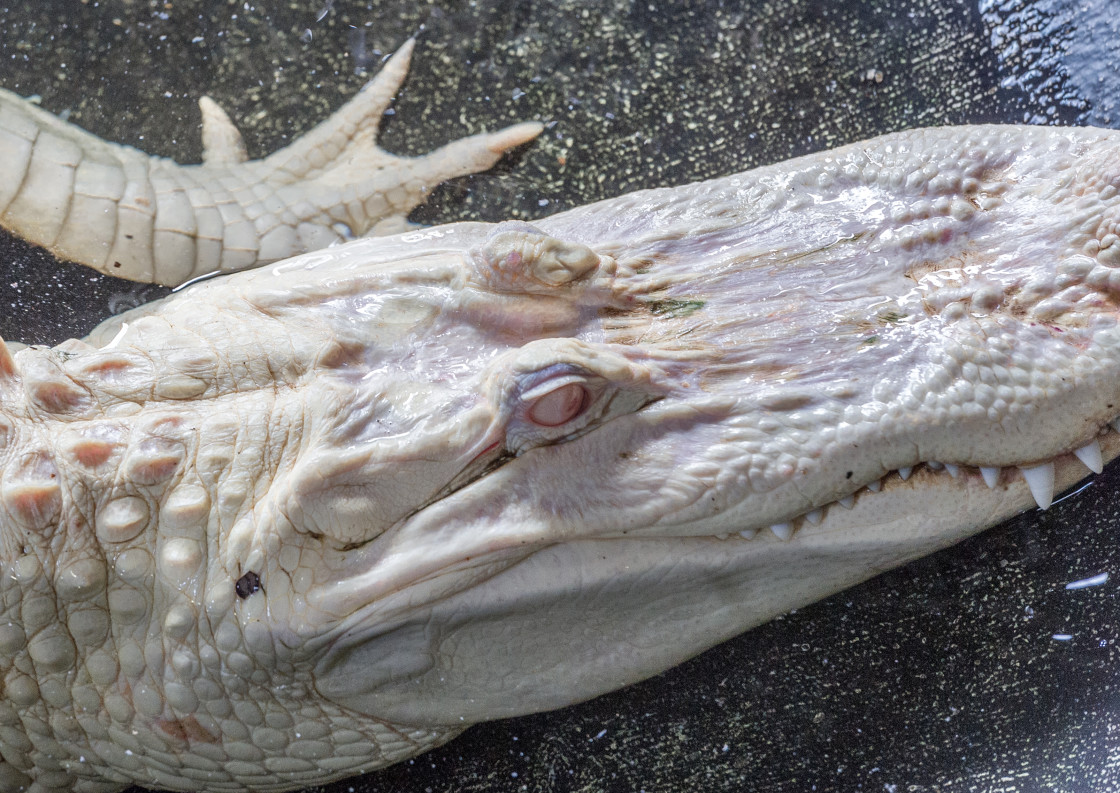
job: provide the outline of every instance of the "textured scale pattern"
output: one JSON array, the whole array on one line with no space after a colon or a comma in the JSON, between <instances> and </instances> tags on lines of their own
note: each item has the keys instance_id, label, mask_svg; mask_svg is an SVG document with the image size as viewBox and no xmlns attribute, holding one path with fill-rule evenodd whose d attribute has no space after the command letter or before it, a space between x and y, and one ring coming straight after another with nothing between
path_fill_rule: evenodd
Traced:
<instances>
[{"instance_id":1,"label":"textured scale pattern","mask_svg":"<svg viewBox=\"0 0 1120 793\"><path fill-rule=\"evenodd\" d=\"M420 158L396 157L375 146L380 119L406 77L414 42L410 40L387 62L382 70L358 95L326 121L293 144L262 160L247 161L241 137L224 112L209 98L202 99L204 164L189 167L103 141L62 121L9 92L0 91L0 226L69 260L118 277L173 286L212 272L229 272L288 257L362 235L392 233L408 227L406 217L439 182L488 169L507 151L537 136L542 126L528 123L460 140Z\"/></svg>"},{"instance_id":2,"label":"textured scale pattern","mask_svg":"<svg viewBox=\"0 0 1120 793\"><path fill-rule=\"evenodd\" d=\"M0 772L0 791L116 790L133 783L171 790L281 790L299 788L409 758L479 721L565 705L644 678L740 631L960 539L1053 496L1120 453L1120 132L971 126L906 132L699 184L632 194L530 223L461 223L357 242L201 283L104 323L84 341L0 353ZM242 158L221 118L209 122L215 163Z\"/></svg>"},{"instance_id":3,"label":"textured scale pattern","mask_svg":"<svg viewBox=\"0 0 1120 793\"><path fill-rule=\"evenodd\" d=\"M357 772L370 765L370 735L389 759L412 754L437 742L438 733L373 726L356 732L347 713L314 697L309 675L294 658L277 656L274 636L251 615L261 599L237 605L234 587L224 577L208 586L210 554L223 537L212 528L231 523L249 507L247 471L261 469L267 431L265 424L276 409L270 382L259 370L247 424L213 412L222 399L253 389L253 372L219 374L216 358L184 349L171 362L115 351L78 353L80 342L65 350L28 350L19 355L20 374L3 381L5 441L0 446L3 558L11 560L0 583L7 624L0 628L0 671L5 699L0 707L0 790L114 790L137 781L156 788L230 790L307 786L324 776ZM190 369L209 397L193 387L162 394L181 366ZM277 702L278 688L298 706ZM244 626L228 618L237 606ZM299 555L283 561L294 570ZM243 471L230 470L236 456Z\"/></svg>"}]
</instances>

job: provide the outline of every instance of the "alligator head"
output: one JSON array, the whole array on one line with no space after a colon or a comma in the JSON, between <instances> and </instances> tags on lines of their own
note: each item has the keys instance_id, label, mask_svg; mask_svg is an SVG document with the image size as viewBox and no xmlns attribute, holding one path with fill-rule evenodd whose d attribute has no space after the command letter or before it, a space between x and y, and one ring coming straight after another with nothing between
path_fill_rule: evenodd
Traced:
<instances>
[{"instance_id":1,"label":"alligator head","mask_svg":"<svg viewBox=\"0 0 1120 793\"><path fill-rule=\"evenodd\" d=\"M68 618L94 602L107 616L103 631L72 627L69 649L39 644L36 668L90 679L116 721L159 738L127 757L89 726L80 745L88 769L160 787L190 787L192 776L168 768L168 758L226 756L229 785L292 787L401 760L478 721L564 705L648 676L742 630L947 544L1051 497L1120 451L1109 423L1120 411L1120 239L1120 135L1107 131L975 126L904 133L695 186L640 192L529 224L459 224L351 244L197 285L104 324L87 341L0 357L5 419L0 429L7 554L28 588L49 579Z\"/></svg>"}]
</instances>

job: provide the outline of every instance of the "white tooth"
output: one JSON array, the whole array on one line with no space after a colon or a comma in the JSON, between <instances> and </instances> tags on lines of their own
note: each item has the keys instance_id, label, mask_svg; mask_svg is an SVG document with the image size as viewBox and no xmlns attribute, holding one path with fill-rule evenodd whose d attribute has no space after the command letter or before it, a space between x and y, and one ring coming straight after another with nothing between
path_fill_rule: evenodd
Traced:
<instances>
[{"instance_id":1,"label":"white tooth","mask_svg":"<svg viewBox=\"0 0 1120 793\"><path fill-rule=\"evenodd\" d=\"M771 531L780 539L787 542L792 536L793 532L793 527L791 523L778 523L770 526Z\"/></svg>"},{"instance_id":2,"label":"white tooth","mask_svg":"<svg viewBox=\"0 0 1120 793\"><path fill-rule=\"evenodd\" d=\"M1115 431L1120 432L1120 415L1109 422L1109 426Z\"/></svg>"},{"instance_id":3,"label":"white tooth","mask_svg":"<svg viewBox=\"0 0 1120 793\"><path fill-rule=\"evenodd\" d=\"M944 466L941 462L935 461L930 461L925 464L932 470L937 471L942 470Z\"/></svg>"},{"instance_id":4,"label":"white tooth","mask_svg":"<svg viewBox=\"0 0 1120 793\"><path fill-rule=\"evenodd\" d=\"M814 525L819 525L823 518L823 509L815 509L805 514L805 519L810 523Z\"/></svg>"},{"instance_id":5,"label":"white tooth","mask_svg":"<svg viewBox=\"0 0 1120 793\"><path fill-rule=\"evenodd\" d=\"M882 484L881 480L877 480L870 483L865 487L872 492L880 492L882 488Z\"/></svg>"},{"instance_id":6,"label":"white tooth","mask_svg":"<svg viewBox=\"0 0 1120 793\"><path fill-rule=\"evenodd\" d=\"M1103 469L1103 460L1099 444L1095 438L1086 445L1074 451L1075 456L1088 468L1095 473L1101 473Z\"/></svg>"},{"instance_id":7,"label":"white tooth","mask_svg":"<svg viewBox=\"0 0 1120 793\"><path fill-rule=\"evenodd\" d=\"M738 533L741 538L749 540L754 538L758 530L753 528L751 529L743 530Z\"/></svg>"},{"instance_id":8,"label":"white tooth","mask_svg":"<svg viewBox=\"0 0 1120 793\"><path fill-rule=\"evenodd\" d=\"M990 489L994 489L997 486L1000 473L1000 468L996 467L980 467L981 474L985 482Z\"/></svg>"},{"instance_id":9,"label":"white tooth","mask_svg":"<svg viewBox=\"0 0 1120 793\"><path fill-rule=\"evenodd\" d=\"M1044 510L1051 505L1054 493L1054 481L1055 473L1053 463L1046 463L1041 465L1028 467L1020 467L1019 469L1027 483L1030 490L1039 507Z\"/></svg>"},{"instance_id":10,"label":"white tooth","mask_svg":"<svg viewBox=\"0 0 1120 793\"><path fill-rule=\"evenodd\" d=\"M906 467L898 469L898 473L901 479L905 481L909 478L912 472L912 467Z\"/></svg>"},{"instance_id":11,"label":"white tooth","mask_svg":"<svg viewBox=\"0 0 1120 793\"><path fill-rule=\"evenodd\" d=\"M959 475L960 469L958 465L952 464L945 464L944 467L947 472L954 478L957 478Z\"/></svg>"},{"instance_id":12,"label":"white tooth","mask_svg":"<svg viewBox=\"0 0 1120 793\"><path fill-rule=\"evenodd\" d=\"M725 533L720 533L716 535L715 534L716 539L721 540L725 540L729 539L730 535L731 534Z\"/></svg>"},{"instance_id":13,"label":"white tooth","mask_svg":"<svg viewBox=\"0 0 1120 793\"><path fill-rule=\"evenodd\" d=\"M847 509L852 509L854 505L854 494L851 494L840 499L836 502L841 506Z\"/></svg>"}]
</instances>

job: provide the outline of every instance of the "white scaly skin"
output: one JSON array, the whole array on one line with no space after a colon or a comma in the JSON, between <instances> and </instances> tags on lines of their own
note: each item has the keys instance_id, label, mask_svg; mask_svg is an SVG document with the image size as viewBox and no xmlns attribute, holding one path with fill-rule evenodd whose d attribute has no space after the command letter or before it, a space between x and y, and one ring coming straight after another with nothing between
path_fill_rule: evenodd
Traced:
<instances>
[{"instance_id":1,"label":"white scaly skin","mask_svg":"<svg viewBox=\"0 0 1120 793\"><path fill-rule=\"evenodd\" d=\"M366 234L392 234L408 228L406 217L441 181L489 169L508 150L535 138L543 127L531 122L459 140L416 159L394 156L375 145L381 118L407 75L414 40L407 41L360 93L323 123L287 147L263 159L248 161L241 135L221 108L206 96L201 99L204 164L187 166L102 140L38 108L16 95L0 89L0 226L60 257L117 277L172 286L212 272L230 272L290 257Z\"/></svg>"},{"instance_id":2,"label":"white scaly skin","mask_svg":"<svg viewBox=\"0 0 1120 793\"><path fill-rule=\"evenodd\" d=\"M398 761L449 738L473 722L567 704L648 676L750 626L943 546L1051 496L1120 452L1120 436L1107 428L1120 410L1120 192L1120 132L974 126L907 132L698 185L636 193L527 224L459 224L351 244L201 284L101 325L87 341L0 355L0 548L7 570L0 583L8 624L0 623L0 788L113 790L131 783L178 790L289 790Z\"/></svg>"}]
</instances>

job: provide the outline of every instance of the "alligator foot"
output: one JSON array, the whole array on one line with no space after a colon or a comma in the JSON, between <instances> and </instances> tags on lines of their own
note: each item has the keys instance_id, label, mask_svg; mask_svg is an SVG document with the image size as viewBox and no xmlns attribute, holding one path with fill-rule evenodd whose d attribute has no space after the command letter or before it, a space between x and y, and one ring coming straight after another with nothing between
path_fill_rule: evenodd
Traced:
<instances>
[{"instance_id":1,"label":"alligator foot","mask_svg":"<svg viewBox=\"0 0 1120 793\"><path fill-rule=\"evenodd\" d=\"M408 213L441 181L490 168L506 151L535 138L543 127L535 121L461 139L421 157L398 157L376 146L380 120L407 75L414 41L409 39L358 94L326 120L292 144L261 160L248 160L240 134L216 102L202 98L204 163L185 166L98 138L34 106L14 94L0 90L0 226L67 259L124 279L175 285L208 273L240 270L320 248L356 236L403 231Z\"/></svg>"}]
</instances>

